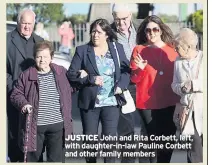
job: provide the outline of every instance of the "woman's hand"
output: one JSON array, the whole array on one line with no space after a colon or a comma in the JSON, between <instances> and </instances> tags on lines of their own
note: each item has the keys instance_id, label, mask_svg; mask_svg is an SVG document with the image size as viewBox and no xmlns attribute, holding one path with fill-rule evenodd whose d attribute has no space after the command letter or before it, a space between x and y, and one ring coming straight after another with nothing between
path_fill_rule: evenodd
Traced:
<instances>
[{"instance_id":1,"label":"woman's hand","mask_svg":"<svg viewBox=\"0 0 212 165\"><path fill-rule=\"evenodd\" d=\"M192 90L192 81L187 81L187 83L186 81L184 85L181 89L182 93L186 94L191 92Z\"/></svg>"},{"instance_id":2,"label":"woman's hand","mask_svg":"<svg viewBox=\"0 0 212 165\"><path fill-rule=\"evenodd\" d=\"M134 59L134 63L135 61L136 66L143 70L146 66L148 62L146 61L148 60L143 60L143 59L139 53L138 54Z\"/></svg>"},{"instance_id":3,"label":"woman's hand","mask_svg":"<svg viewBox=\"0 0 212 165\"><path fill-rule=\"evenodd\" d=\"M101 76L94 76L95 84L99 86L103 86L103 77Z\"/></svg>"},{"instance_id":4,"label":"woman's hand","mask_svg":"<svg viewBox=\"0 0 212 165\"><path fill-rule=\"evenodd\" d=\"M32 107L32 106L28 104L24 106L21 111L23 113L31 113L33 108Z\"/></svg>"},{"instance_id":5,"label":"woman's hand","mask_svg":"<svg viewBox=\"0 0 212 165\"><path fill-rule=\"evenodd\" d=\"M79 70L80 76L80 78L83 78L87 76L88 75L86 71L84 70Z\"/></svg>"}]
</instances>

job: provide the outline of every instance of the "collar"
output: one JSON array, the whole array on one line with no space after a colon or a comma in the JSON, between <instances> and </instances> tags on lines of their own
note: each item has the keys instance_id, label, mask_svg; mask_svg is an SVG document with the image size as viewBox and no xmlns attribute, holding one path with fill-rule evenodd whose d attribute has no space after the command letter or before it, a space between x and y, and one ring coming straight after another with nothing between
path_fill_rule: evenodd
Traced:
<instances>
[{"instance_id":1,"label":"collar","mask_svg":"<svg viewBox=\"0 0 212 165\"><path fill-rule=\"evenodd\" d=\"M129 26L128 30L130 34L132 32L134 27L132 22L131 20L130 27ZM117 32L122 35L125 35L123 32L118 29L117 28Z\"/></svg>"},{"instance_id":2,"label":"collar","mask_svg":"<svg viewBox=\"0 0 212 165\"><path fill-rule=\"evenodd\" d=\"M12 38L15 38L16 36L20 36L20 37L25 39L26 41L26 38L22 36L19 32L17 28L11 32L13 33L11 34ZM38 36L33 32L32 33L29 39L28 40L32 38L34 42L36 42L40 41L40 37Z\"/></svg>"},{"instance_id":3,"label":"collar","mask_svg":"<svg viewBox=\"0 0 212 165\"><path fill-rule=\"evenodd\" d=\"M33 67L30 67L29 70L29 80L38 80L38 74L37 69L34 65ZM59 66L53 63L50 63L50 67L53 73L57 75L60 75L62 72L62 67Z\"/></svg>"}]
</instances>

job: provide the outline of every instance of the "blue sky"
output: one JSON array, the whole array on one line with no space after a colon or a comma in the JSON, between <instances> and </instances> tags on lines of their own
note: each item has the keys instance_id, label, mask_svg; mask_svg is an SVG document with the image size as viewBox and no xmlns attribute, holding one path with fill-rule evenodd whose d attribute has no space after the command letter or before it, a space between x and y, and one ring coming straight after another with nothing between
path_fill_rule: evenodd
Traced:
<instances>
[{"instance_id":1,"label":"blue sky","mask_svg":"<svg viewBox=\"0 0 212 165\"><path fill-rule=\"evenodd\" d=\"M88 14L89 8L90 3L65 3L64 5L66 14L70 16L73 14ZM155 4L155 9L154 14L163 13L164 10L166 14L174 15L178 15L178 5L174 3L166 4L162 3L159 3ZM194 8L193 2L188 5L188 14L192 13ZM137 9L136 5L134 4L131 5L132 10L136 11ZM200 9L202 8L202 4L198 4L198 9Z\"/></svg>"},{"instance_id":2,"label":"blue sky","mask_svg":"<svg viewBox=\"0 0 212 165\"><path fill-rule=\"evenodd\" d=\"M89 5L91 4L88 3L65 3L64 6L66 10L66 11L70 17L72 14L78 14L76 13L83 14L88 14L89 9Z\"/></svg>"}]
</instances>

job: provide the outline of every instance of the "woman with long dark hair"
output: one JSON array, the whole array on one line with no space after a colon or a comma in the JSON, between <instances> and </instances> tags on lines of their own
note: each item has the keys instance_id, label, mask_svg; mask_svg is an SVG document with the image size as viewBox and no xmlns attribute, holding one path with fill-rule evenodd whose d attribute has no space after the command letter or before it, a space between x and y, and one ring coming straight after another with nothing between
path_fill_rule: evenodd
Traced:
<instances>
[{"instance_id":1,"label":"woman with long dark hair","mask_svg":"<svg viewBox=\"0 0 212 165\"><path fill-rule=\"evenodd\" d=\"M158 16L152 15L144 19L140 26L138 30L137 37L137 43L138 45L134 48L132 56L130 65L132 70L131 75L131 81L136 83L136 106L139 110L140 115L144 119L148 135L163 136L161 135L167 136L174 135L176 131L176 128L173 122L173 113L175 108L175 104L179 101L179 97L173 92L171 86L173 74L174 66L174 62L177 56L177 54L174 50L172 46L173 40L173 34L170 28L165 24L162 21ZM164 149L157 150L157 163L166 163L170 162L171 157L173 149L166 149L164 146ZM168 141L160 141L159 143L165 144ZM171 144L175 141L170 141Z\"/></svg>"}]
</instances>

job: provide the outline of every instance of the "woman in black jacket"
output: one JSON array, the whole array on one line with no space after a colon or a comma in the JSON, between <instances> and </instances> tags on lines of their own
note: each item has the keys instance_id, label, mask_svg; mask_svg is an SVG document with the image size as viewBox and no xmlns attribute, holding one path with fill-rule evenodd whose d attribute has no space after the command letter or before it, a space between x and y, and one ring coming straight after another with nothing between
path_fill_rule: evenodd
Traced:
<instances>
[{"instance_id":1,"label":"woman in black jacket","mask_svg":"<svg viewBox=\"0 0 212 165\"><path fill-rule=\"evenodd\" d=\"M127 89L130 80L129 77L129 62L126 57L124 51L122 44L112 42L117 39L115 34L111 28L107 20L103 19L96 19L91 25L90 30L90 34L91 38L89 43L78 47L77 48L70 67L68 71L68 77L72 85L79 88L78 105L80 109L83 129L83 134L88 135L93 135L98 134L99 121L101 121L102 127L102 135L106 136L110 135L112 136L116 136L118 122L120 109L119 109L115 95L116 94L120 94L123 90ZM115 162L115 158L106 157L103 162L110 163ZM96 156L91 158L87 158L86 161L92 163L96 162Z\"/></svg>"}]
</instances>

